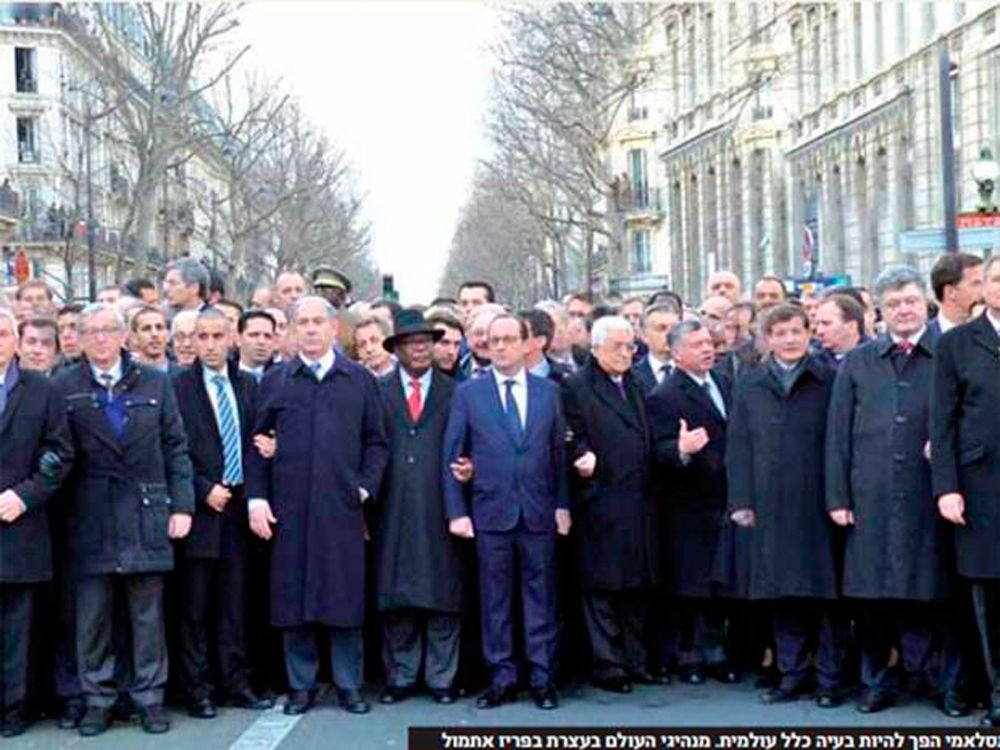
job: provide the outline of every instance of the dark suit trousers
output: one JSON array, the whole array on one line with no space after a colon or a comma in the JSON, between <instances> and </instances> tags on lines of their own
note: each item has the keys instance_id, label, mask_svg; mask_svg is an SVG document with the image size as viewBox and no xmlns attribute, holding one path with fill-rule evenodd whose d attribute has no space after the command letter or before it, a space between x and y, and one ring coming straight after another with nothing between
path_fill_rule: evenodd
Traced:
<instances>
[{"instance_id":1,"label":"dark suit trousers","mask_svg":"<svg viewBox=\"0 0 1000 750\"><path fill-rule=\"evenodd\" d=\"M514 627L513 623L515 584L519 573L524 627L525 653L531 665L531 685L536 688L552 683L558 635L555 548L555 532L531 533L520 524L513 531L500 533L479 531L476 536L480 592L480 608L482 624L483 656L491 670L493 686L503 687L516 686L518 673L514 647Z\"/></svg>"},{"instance_id":2,"label":"dark suit trousers","mask_svg":"<svg viewBox=\"0 0 1000 750\"><path fill-rule=\"evenodd\" d=\"M216 560L182 560L178 566L181 609L180 617L179 662L182 685L190 698L194 700L211 697L213 690L211 653L213 649L217 657L219 689L230 694L244 690L249 686L246 652L246 574L245 555L234 552Z\"/></svg>"},{"instance_id":3,"label":"dark suit trousers","mask_svg":"<svg viewBox=\"0 0 1000 750\"><path fill-rule=\"evenodd\" d=\"M35 586L31 584L0 583L0 653L2 653L2 673L0 673L0 706L5 709L20 707L27 695L29 654L33 613L35 602Z\"/></svg>"},{"instance_id":4,"label":"dark suit trousers","mask_svg":"<svg viewBox=\"0 0 1000 750\"><path fill-rule=\"evenodd\" d=\"M55 690L59 697L65 699L81 697L82 693L77 667L76 646L76 590L78 582L68 571L58 571L54 583L56 591L56 633L54 647Z\"/></svg>"},{"instance_id":5,"label":"dark suit trousers","mask_svg":"<svg viewBox=\"0 0 1000 750\"><path fill-rule=\"evenodd\" d=\"M677 632L677 664L681 669L705 665L716 666L726 661L725 636L726 618L723 601L708 599L678 598L676 602Z\"/></svg>"},{"instance_id":6,"label":"dark suit trousers","mask_svg":"<svg viewBox=\"0 0 1000 750\"><path fill-rule=\"evenodd\" d=\"M632 677L645 669L646 654L643 642L643 630L647 592L642 589L616 592L587 591L582 596L583 618L589 636L592 658L592 675L594 679L601 680Z\"/></svg>"},{"instance_id":7,"label":"dark suit trousers","mask_svg":"<svg viewBox=\"0 0 1000 750\"><path fill-rule=\"evenodd\" d=\"M364 643L362 628L330 628L319 625L308 624L283 630L285 662L289 684L292 690L312 690L316 688L319 665L318 643L321 629L329 631L333 679L336 687L343 690L360 689L363 679L363 665Z\"/></svg>"},{"instance_id":8,"label":"dark suit trousers","mask_svg":"<svg viewBox=\"0 0 1000 750\"><path fill-rule=\"evenodd\" d=\"M815 667L817 687L821 690L837 690L842 686L844 662L849 632L848 619L841 613L842 602L822 600L784 598L771 602L776 652L776 661L781 677L781 687L786 690L799 689L807 681L810 649L815 649Z\"/></svg>"},{"instance_id":9,"label":"dark suit trousers","mask_svg":"<svg viewBox=\"0 0 1000 750\"><path fill-rule=\"evenodd\" d=\"M415 608L401 608L382 612L382 654L387 684L394 687L407 688L416 684L422 661L424 682L431 689L451 689L458 666L461 616L447 613Z\"/></svg>"},{"instance_id":10,"label":"dark suit trousers","mask_svg":"<svg viewBox=\"0 0 1000 750\"><path fill-rule=\"evenodd\" d=\"M987 673L987 677L992 689L991 703L994 708L1000 707L1000 580L994 579L984 580L973 580L972 591L975 616L979 633L982 657Z\"/></svg>"},{"instance_id":11,"label":"dark suit trousers","mask_svg":"<svg viewBox=\"0 0 1000 750\"><path fill-rule=\"evenodd\" d=\"M893 682L889 661L891 648L897 647L903 669L910 678L924 681L929 687L935 683L931 665L934 648L940 628L939 605L926 602L887 600L862 600L856 608L861 639L861 679L864 686L870 690L892 692L899 688Z\"/></svg>"},{"instance_id":12,"label":"dark suit trousers","mask_svg":"<svg viewBox=\"0 0 1000 750\"><path fill-rule=\"evenodd\" d=\"M117 677L121 671L114 645L115 603L122 598L127 605L132 647L132 670L127 691L138 706L148 706L162 703L168 671L163 601L164 579L163 574L130 574L126 575L92 575L79 578L76 597L77 627L77 652L79 679L88 706L110 708L117 698Z\"/></svg>"}]
</instances>

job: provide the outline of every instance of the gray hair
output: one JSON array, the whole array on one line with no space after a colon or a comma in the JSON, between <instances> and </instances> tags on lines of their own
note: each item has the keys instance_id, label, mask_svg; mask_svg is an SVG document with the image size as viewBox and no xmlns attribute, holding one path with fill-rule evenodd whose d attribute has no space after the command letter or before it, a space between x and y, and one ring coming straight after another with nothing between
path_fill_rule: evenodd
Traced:
<instances>
[{"instance_id":1,"label":"gray hair","mask_svg":"<svg viewBox=\"0 0 1000 750\"><path fill-rule=\"evenodd\" d=\"M705 329L705 324L699 319L685 319L671 327L667 337L669 348L673 351L681 345L685 336L691 333Z\"/></svg>"},{"instance_id":2,"label":"gray hair","mask_svg":"<svg viewBox=\"0 0 1000 750\"><path fill-rule=\"evenodd\" d=\"M633 335L633 328L631 323L624 318L618 315L608 315L599 318L593 322L591 330L591 347L595 348L603 344L610 334L617 332L627 332L630 336Z\"/></svg>"},{"instance_id":3,"label":"gray hair","mask_svg":"<svg viewBox=\"0 0 1000 750\"><path fill-rule=\"evenodd\" d=\"M126 321L120 309L116 306L103 303L93 302L86 305L80 313L76 325L78 332L83 333L90 318L102 313L110 313L114 318L117 325L120 330L125 330L126 326Z\"/></svg>"},{"instance_id":4,"label":"gray hair","mask_svg":"<svg viewBox=\"0 0 1000 750\"><path fill-rule=\"evenodd\" d=\"M203 299L207 297L210 285L210 275L208 269L200 262L192 258L186 257L177 259L167 265L166 271L175 270L179 273L182 283L186 285L197 284L199 296Z\"/></svg>"},{"instance_id":5,"label":"gray hair","mask_svg":"<svg viewBox=\"0 0 1000 750\"><path fill-rule=\"evenodd\" d=\"M540 310L546 313L551 317L558 318L560 324L564 326L568 325L569 319L568 313L565 306L555 300L548 299L537 302L534 306L535 309Z\"/></svg>"},{"instance_id":6,"label":"gray hair","mask_svg":"<svg viewBox=\"0 0 1000 750\"><path fill-rule=\"evenodd\" d=\"M885 268L877 277L874 283L874 294L880 299L887 291L895 291L911 284L918 286L922 293L926 294L926 283L922 275L914 268L902 265L893 265Z\"/></svg>"},{"instance_id":7,"label":"gray hair","mask_svg":"<svg viewBox=\"0 0 1000 750\"><path fill-rule=\"evenodd\" d=\"M391 325L383 317L373 314L369 314L357 320L354 325L354 330L356 331L361 328L373 325L377 326L384 338L388 338L393 333Z\"/></svg>"},{"instance_id":8,"label":"gray hair","mask_svg":"<svg viewBox=\"0 0 1000 750\"><path fill-rule=\"evenodd\" d=\"M19 340L18 322L16 316L12 310L6 307L0 307L0 318L8 321L10 325L15 341Z\"/></svg>"},{"instance_id":9,"label":"gray hair","mask_svg":"<svg viewBox=\"0 0 1000 750\"><path fill-rule=\"evenodd\" d=\"M640 326L644 328L649 316L662 313L672 315L680 319L681 315L674 304L668 303L659 303L646 307L643 311L640 320Z\"/></svg>"},{"instance_id":10,"label":"gray hair","mask_svg":"<svg viewBox=\"0 0 1000 750\"><path fill-rule=\"evenodd\" d=\"M289 307L288 316L289 324L293 321L300 309L307 304L318 303L324 308L330 320L337 320L339 314L337 309L326 299L317 295L307 295L298 299Z\"/></svg>"},{"instance_id":11,"label":"gray hair","mask_svg":"<svg viewBox=\"0 0 1000 750\"><path fill-rule=\"evenodd\" d=\"M184 310L175 314L171 322L170 331L172 337L176 334L179 324L190 320L192 322L196 321L200 313L194 310Z\"/></svg>"}]
</instances>

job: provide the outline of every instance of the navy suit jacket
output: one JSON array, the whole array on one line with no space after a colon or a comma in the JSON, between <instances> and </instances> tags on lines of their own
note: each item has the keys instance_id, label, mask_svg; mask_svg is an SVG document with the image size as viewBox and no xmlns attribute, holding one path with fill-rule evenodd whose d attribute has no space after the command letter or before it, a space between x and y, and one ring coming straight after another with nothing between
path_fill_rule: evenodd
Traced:
<instances>
[{"instance_id":1,"label":"navy suit jacket","mask_svg":"<svg viewBox=\"0 0 1000 750\"><path fill-rule=\"evenodd\" d=\"M443 475L447 516L452 519L470 515L476 531L501 532L514 530L521 518L531 532L555 531L555 509L569 509L566 463L566 430L559 387L547 380L527 373L527 416L523 439L518 440L506 419L494 375L460 383L454 395L443 447ZM470 457L475 475L468 485L461 484L452 477L449 465L460 456Z\"/></svg>"}]
</instances>

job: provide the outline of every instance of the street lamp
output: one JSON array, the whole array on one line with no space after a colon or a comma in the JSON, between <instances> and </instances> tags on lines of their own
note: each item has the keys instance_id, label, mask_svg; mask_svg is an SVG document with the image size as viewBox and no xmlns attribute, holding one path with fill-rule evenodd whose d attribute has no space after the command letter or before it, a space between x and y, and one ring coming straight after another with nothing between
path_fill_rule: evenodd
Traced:
<instances>
[{"instance_id":1,"label":"street lamp","mask_svg":"<svg viewBox=\"0 0 1000 750\"><path fill-rule=\"evenodd\" d=\"M990 212L996 210L996 206L992 202L992 197L997 179L1000 178L1000 165L993 157L991 151L987 146L980 150L980 158L974 162L971 168L971 175L977 184L980 200L978 212Z\"/></svg>"}]
</instances>

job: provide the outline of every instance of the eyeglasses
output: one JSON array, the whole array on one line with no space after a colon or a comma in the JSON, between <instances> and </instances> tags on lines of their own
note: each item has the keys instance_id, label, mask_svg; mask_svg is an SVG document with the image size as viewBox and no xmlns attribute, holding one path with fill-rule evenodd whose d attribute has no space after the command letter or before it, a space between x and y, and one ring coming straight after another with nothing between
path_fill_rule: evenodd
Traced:
<instances>
[{"instance_id":1,"label":"eyeglasses","mask_svg":"<svg viewBox=\"0 0 1000 750\"><path fill-rule=\"evenodd\" d=\"M91 328L85 329L80 333L82 335L94 338L101 336L106 336L111 337L120 334L122 330L120 327L106 327L102 328Z\"/></svg>"},{"instance_id":2,"label":"eyeglasses","mask_svg":"<svg viewBox=\"0 0 1000 750\"><path fill-rule=\"evenodd\" d=\"M488 344L492 347L503 345L514 345L520 342L522 338L519 336L512 335L508 336L489 337Z\"/></svg>"}]
</instances>

